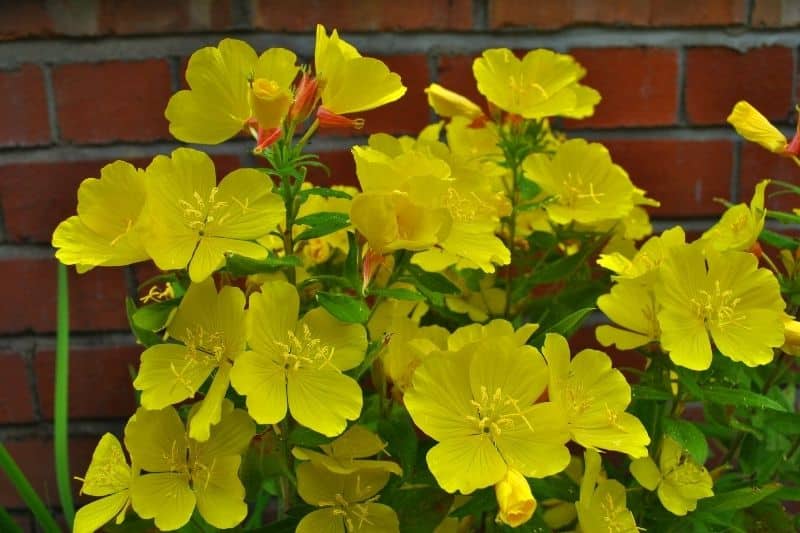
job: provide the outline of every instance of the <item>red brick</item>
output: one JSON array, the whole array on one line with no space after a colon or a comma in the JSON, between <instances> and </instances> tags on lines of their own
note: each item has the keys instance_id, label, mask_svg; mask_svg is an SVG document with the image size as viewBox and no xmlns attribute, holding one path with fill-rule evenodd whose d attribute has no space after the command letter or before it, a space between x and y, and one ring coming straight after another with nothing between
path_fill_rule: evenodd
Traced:
<instances>
[{"instance_id":1,"label":"red brick","mask_svg":"<svg viewBox=\"0 0 800 533\"><path fill-rule=\"evenodd\" d=\"M329 31L334 28L344 31L436 30L471 30L473 25L472 14L472 2L468 0L408 0L401 2L390 0L379 1L345 0L334 2L319 0L300 2L293 0L261 0L253 3L253 27L266 30L298 32L313 31L317 23L324 24Z\"/></svg>"},{"instance_id":2,"label":"red brick","mask_svg":"<svg viewBox=\"0 0 800 533\"><path fill-rule=\"evenodd\" d=\"M570 52L588 71L587 76L580 82L598 90L603 97L592 117L578 121L567 121L568 126L587 127L648 126L673 124L677 118L678 108L678 63L676 50L649 48L610 48L606 49L575 49Z\"/></svg>"},{"instance_id":3,"label":"red brick","mask_svg":"<svg viewBox=\"0 0 800 533\"><path fill-rule=\"evenodd\" d=\"M39 66L27 64L14 71L0 72L0 94L4 95L0 102L0 146L45 144L50 142L50 131L43 75Z\"/></svg>"},{"instance_id":4,"label":"red brick","mask_svg":"<svg viewBox=\"0 0 800 533\"><path fill-rule=\"evenodd\" d=\"M576 25L669 26L719 26L743 24L746 20L746 0L709 0L703 3L702 9L698 9L696 3L690 0L608 0L601 2L590 0L539 0L532 2L525 0L491 0L489 8L489 24L492 29L515 27L533 27L539 29L553 30Z\"/></svg>"},{"instance_id":5,"label":"red brick","mask_svg":"<svg viewBox=\"0 0 800 533\"><path fill-rule=\"evenodd\" d=\"M87 63L58 66L53 71L58 120L63 140L81 143L105 143L115 141L151 141L168 137L167 122L163 114L171 92L170 68L166 60L148 60L135 62L109 62L94 64Z\"/></svg>"},{"instance_id":6,"label":"red brick","mask_svg":"<svg viewBox=\"0 0 800 533\"><path fill-rule=\"evenodd\" d=\"M8 440L4 442L5 446L46 506L55 507L60 506L55 478L54 452L52 439L48 437L30 437L19 440ZM83 477L99 437L81 437L71 437L69 444L70 473L75 476ZM6 476L0 476L0 505L9 508L24 508L24 504ZM73 496L78 499L78 505L91 499L78 495L81 483L74 479L71 484L73 491Z\"/></svg>"},{"instance_id":7,"label":"red brick","mask_svg":"<svg viewBox=\"0 0 800 533\"><path fill-rule=\"evenodd\" d=\"M55 328L56 302L56 262L52 259L20 259L0 260L0 291L11 304L0 307L0 333L20 333L28 331L43 332L52 332ZM126 287L123 268L98 268L79 276L70 268L69 288L70 292L70 323L72 331L83 331L128 330L124 302Z\"/></svg>"},{"instance_id":8,"label":"red brick","mask_svg":"<svg viewBox=\"0 0 800 533\"><path fill-rule=\"evenodd\" d=\"M438 83L446 88L456 92L468 98L485 109L486 107L486 100L478 91L472 68L473 62L477 56L470 56L458 55L456 56L440 56L438 63Z\"/></svg>"},{"instance_id":9,"label":"red brick","mask_svg":"<svg viewBox=\"0 0 800 533\"><path fill-rule=\"evenodd\" d=\"M20 354L10 351L0 351L0 423L23 423L35 421L35 415L33 407L33 399L29 384L27 366L25 361Z\"/></svg>"},{"instance_id":10,"label":"red brick","mask_svg":"<svg viewBox=\"0 0 800 533\"><path fill-rule=\"evenodd\" d=\"M309 173L309 180L316 185L320 186L343 185L359 187L355 172L355 164L352 153L348 150L332 152L322 152L318 154L322 163L328 166L331 175L328 175L320 169L311 169Z\"/></svg>"},{"instance_id":11,"label":"red brick","mask_svg":"<svg viewBox=\"0 0 800 533\"><path fill-rule=\"evenodd\" d=\"M785 181L790 183L797 184L800 173L800 168L791 159L780 157L752 143L742 143L740 154L740 166L739 179L740 187L739 202L749 202L751 198L756 184L763 179L771 179ZM787 211L799 207L800 202L795 194L786 194L770 197L771 194L782 190L779 186L773 185L767 188L766 204L768 208Z\"/></svg>"},{"instance_id":12,"label":"red brick","mask_svg":"<svg viewBox=\"0 0 800 533\"><path fill-rule=\"evenodd\" d=\"M12 10L10 1L0 12L0 40L12 40L32 36L45 35L52 32L52 23L43 0L35 1L15 2Z\"/></svg>"},{"instance_id":13,"label":"red brick","mask_svg":"<svg viewBox=\"0 0 800 533\"><path fill-rule=\"evenodd\" d=\"M136 406L129 366L138 367L142 347L134 345L127 346L96 346L85 348L71 348L70 356L69 415L71 419L90 418L126 418L135 411ZM53 416L53 404L55 352L50 349L36 352L34 363L38 395L43 417L49 421Z\"/></svg>"},{"instance_id":14,"label":"red brick","mask_svg":"<svg viewBox=\"0 0 800 533\"><path fill-rule=\"evenodd\" d=\"M102 160L65 162L13 164L0 167L0 200L5 220L7 239L12 242L50 242L55 227L63 220L75 213L77 204L77 190L82 180L89 177L99 177L101 168L110 161ZM222 177L229 172L241 166L239 156L216 155L212 157L216 165L218 177ZM146 167L151 159L131 159L131 163L138 167Z\"/></svg>"},{"instance_id":15,"label":"red brick","mask_svg":"<svg viewBox=\"0 0 800 533\"><path fill-rule=\"evenodd\" d=\"M161 0L103 0L100 4L98 12L98 29L101 34L138 34L169 33L193 31L227 29L231 24L231 0L213 0L202 2L192 2L188 0L165 2Z\"/></svg>"},{"instance_id":16,"label":"red brick","mask_svg":"<svg viewBox=\"0 0 800 533\"><path fill-rule=\"evenodd\" d=\"M728 198L730 194L733 142L725 140L694 141L661 139L655 140L603 140L610 151L614 162L625 168L634 184L646 190L649 197L661 201L661 207L650 211L657 218L715 215L722 211L724 207L713 201L715 197Z\"/></svg>"},{"instance_id":17,"label":"red brick","mask_svg":"<svg viewBox=\"0 0 800 533\"><path fill-rule=\"evenodd\" d=\"M792 108L792 77L795 73L791 49L777 46L752 49L744 53L731 49L715 47L692 48L687 51L686 82L685 91L687 116L690 122L697 124L722 124L737 101L747 100L770 119L786 120Z\"/></svg>"},{"instance_id":18,"label":"red brick","mask_svg":"<svg viewBox=\"0 0 800 533\"><path fill-rule=\"evenodd\" d=\"M800 25L800 4L793 0L755 0L753 7L751 22L753 26L760 27L783 27L796 26Z\"/></svg>"}]
</instances>

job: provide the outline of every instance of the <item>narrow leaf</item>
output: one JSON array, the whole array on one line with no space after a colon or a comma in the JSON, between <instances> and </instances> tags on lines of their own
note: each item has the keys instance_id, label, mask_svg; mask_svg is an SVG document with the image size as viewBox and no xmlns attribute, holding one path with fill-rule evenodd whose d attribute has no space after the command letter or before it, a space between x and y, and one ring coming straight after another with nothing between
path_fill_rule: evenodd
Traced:
<instances>
[{"instance_id":1,"label":"narrow leaf","mask_svg":"<svg viewBox=\"0 0 800 533\"><path fill-rule=\"evenodd\" d=\"M370 290L370 294L399 300L420 301L425 299L425 296L413 290L402 288L376 288Z\"/></svg>"},{"instance_id":2,"label":"narrow leaf","mask_svg":"<svg viewBox=\"0 0 800 533\"><path fill-rule=\"evenodd\" d=\"M698 464L704 464L708 457L709 451L708 444L705 436L701 430L695 425L689 421L666 418L663 421L663 430L665 434L669 436L684 448L695 460Z\"/></svg>"},{"instance_id":3,"label":"narrow leaf","mask_svg":"<svg viewBox=\"0 0 800 533\"><path fill-rule=\"evenodd\" d=\"M369 319L370 313L369 309L362 300L343 294L320 292L315 295L318 303L335 317L343 322L352 323L364 323Z\"/></svg>"}]
</instances>

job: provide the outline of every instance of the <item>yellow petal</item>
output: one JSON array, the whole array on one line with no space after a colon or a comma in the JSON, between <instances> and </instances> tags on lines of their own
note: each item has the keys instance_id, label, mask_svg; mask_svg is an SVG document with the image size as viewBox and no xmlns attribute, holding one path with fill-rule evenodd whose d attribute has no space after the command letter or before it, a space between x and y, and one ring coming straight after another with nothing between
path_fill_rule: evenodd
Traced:
<instances>
[{"instance_id":1,"label":"yellow petal","mask_svg":"<svg viewBox=\"0 0 800 533\"><path fill-rule=\"evenodd\" d=\"M527 522L532 516L537 506L537 502L534 498L527 480L517 471L513 469L509 469L504 478L494 486L499 509L498 517L503 523L515 528Z\"/></svg>"},{"instance_id":2,"label":"yellow petal","mask_svg":"<svg viewBox=\"0 0 800 533\"><path fill-rule=\"evenodd\" d=\"M248 335L248 341L254 350L266 353L272 353L275 349L276 344L287 344L289 337L289 332L294 332L299 313L299 298L296 287L283 280L265 282L261 287L261 292L251 294L249 303L250 307L247 317Z\"/></svg>"},{"instance_id":3,"label":"yellow petal","mask_svg":"<svg viewBox=\"0 0 800 533\"><path fill-rule=\"evenodd\" d=\"M738 133L747 140L754 142L774 153L782 153L787 143L785 136L774 126L757 110L752 105L745 101L739 101L735 105L731 113L727 118L727 121L732 124Z\"/></svg>"},{"instance_id":4,"label":"yellow petal","mask_svg":"<svg viewBox=\"0 0 800 533\"><path fill-rule=\"evenodd\" d=\"M362 325L342 323L325 310L321 308L315 308L306 313L298 325L298 331L304 326L308 326L312 336L320 341L321 345L329 347L333 350L331 362L335 367L342 371L351 369L359 365L365 356L368 342L365 329Z\"/></svg>"},{"instance_id":5,"label":"yellow petal","mask_svg":"<svg viewBox=\"0 0 800 533\"><path fill-rule=\"evenodd\" d=\"M209 376L217 363L208 357L190 357L187 347L179 344L157 344L142 352L140 369L133 384L136 389L142 391L141 402L146 409L162 409L192 397Z\"/></svg>"},{"instance_id":6,"label":"yellow petal","mask_svg":"<svg viewBox=\"0 0 800 533\"><path fill-rule=\"evenodd\" d=\"M106 432L100 440L93 453L91 462L84 477L81 493L93 496L104 496L129 489L131 478L131 469L127 462L121 445L115 436Z\"/></svg>"},{"instance_id":7,"label":"yellow petal","mask_svg":"<svg viewBox=\"0 0 800 533\"><path fill-rule=\"evenodd\" d=\"M238 471L242 459L238 456L215 457L212 470L196 472L193 485L196 494L198 510L203 518L210 524L220 529L230 529L241 523L247 515L248 508L244 500L245 490L238 476Z\"/></svg>"},{"instance_id":8,"label":"yellow petal","mask_svg":"<svg viewBox=\"0 0 800 533\"><path fill-rule=\"evenodd\" d=\"M144 470L154 472L167 472L186 464L186 451L188 444L183 423L174 408L170 407L160 410L147 410L140 407L129 420L125 428L125 445L129 452L133 463Z\"/></svg>"},{"instance_id":9,"label":"yellow petal","mask_svg":"<svg viewBox=\"0 0 800 533\"><path fill-rule=\"evenodd\" d=\"M204 462L212 462L214 457L231 456L239 456L246 450L255 434L255 425L246 412L241 409L234 409L230 400L224 400L221 407L222 413L220 422L211 428L210 437L206 442L194 443L193 456Z\"/></svg>"},{"instance_id":10,"label":"yellow petal","mask_svg":"<svg viewBox=\"0 0 800 533\"><path fill-rule=\"evenodd\" d=\"M430 470L439 485L446 491L452 493L458 491L466 495L477 489L493 485L503 478L507 469L506 463L490 439L481 434L460 437L449 438L434 446L427 454L427 463Z\"/></svg>"},{"instance_id":11,"label":"yellow petal","mask_svg":"<svg viewBox=\"0 0 800 533\"><path fill-rule=\"evenodd\" d=\"M648 455L634 460L630 465L630 471L639 484L648 490L653 491L656 489L661 479L661 473L653 460Z\"/></svg>"},{"instance_id":12,"label":"yellow petal","mask_svg":"<svg viewBox=\"0 0 800 533\"><path fill-rule=\"evenodd\" d=\"M194 510L196 501L194 492L190 489L187 476L179 473L156 473L139 476L132 482L131 497L133 509L140 517L145 519L154 518L156 527L165 531L178 529L188 522Z\"/></svg>"},{"instance_id":13,"label":"yellow petal","mask_svg":"<svg viewBox=\"0 0 800 533\"><path fill-rule=\"evenodd\" d=\"M234 363L231 373L231 382L234 388L238 393L247 397L247 409L255 421L261 424L276 424L285 418L287 410L286 372L283 367L283 359L272 358L268 355L257 351L248 351L241 354Z\"/></svg>"},{"instance_id":14,"label":"yellow petal","mask_svg":"<svg viewBox=\"0 0 800 533\"><path fill-rule=\"evenodd\" d=\"M125 510L129 502L129 492L127 490L99 499L83 506L77 511L74 518L73 533L93 533L99 530L114 517Z\"/></svg>"},{"instance_id":15,"label":"yellow petal","mask_svg":"<svg viewBox=\"0 0 800 533\"><path fill-rule=\"evenodd\" d=\"M355 420L360 415L363 401L361 388L355 380L341 373L337 370L304 368L289 373L287 391L290 412L299 423L326 436L335 436L340 434L346 429L348 420Z\"/></svg>"},{"instance_id":16,"label":"yellow petal","mask_svg":"<svg viewBox=\"0 0 800 533\"><path fill-rule=\"evenodd\" d=\"M339 515L335 513L333 508L328 507L323 509L316 510L304 516L297 526L296 533L346 533L346 530L343 518Z\"/></svg>"},{"instance_id":17,"label":"yellow petal","mask_svg":"<svg viewBox=\"0 0 800 533\"><path fill-rule=\"evenodd\" d=\"M210 387L206 395L200 403L197 411L191 419L189 423L189 437L197 441L205 441L209 439L211 428L220 421L222 414L222 403L228 390L230 381L230 373L232 366L230 362L226 361L218 368Z\"/></svg>"},{"instance_id":18,"label":"yellow petal","mask_svg":"<svg viewBox=\"0 0 800 533\"><path fill-rule=\"evenodd\" d=\"M462 116L473 119L482 115L483 113L480 107L465 97L459 94L445 88L438 84L434 83L425 89L429 104L438 115L444 117Z\"/></svg>"},{"instance_id":19,"label":"yellow petal","mask_svg":"<svg viewBox=\"0 0 800 533\"><path fill-rule=\"evenodd\" d=\"M566 444L569 437L562 410L551 402L537 404L521 412L519 418L512 418L514 425L501 430L495 437L496 445L508 464L527 477L545 477L563 471L569 463L570 457Z\"/></svg>"},{"instance_id":20,"label":"yellow petal","mask_svg":"<svg viewBox=\"0 0 800 533\"><path fill-rule=\"evenodd\" d=\"M254 240L264 236L275 229L284 220L285 210L283 200L276 194L272 193L272 183L266 175L254 169L237 169L226 175L220 183L215 200L222 204L213 214L214 220L209 222L206 227L206 235L224 237L231 239Z\"/></svg>"}]
</instances>

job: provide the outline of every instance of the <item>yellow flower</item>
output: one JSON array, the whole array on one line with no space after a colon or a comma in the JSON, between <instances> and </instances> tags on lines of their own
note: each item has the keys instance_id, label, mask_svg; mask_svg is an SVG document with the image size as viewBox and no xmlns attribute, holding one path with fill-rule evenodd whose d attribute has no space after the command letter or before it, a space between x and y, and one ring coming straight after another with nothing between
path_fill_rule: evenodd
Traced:
<instances>
[{"instance_id":1,"label":"yellow flower","mask_svg":"<svg viewBox=\"0 0 800 533\"><path fill-rule=\"evenodd\" d=\"M354 425L330 444L319 445L322 452L300 447L294 447L291 452L297 459L309 461L315 465L337 474L349 474L369 470L381 470L402 476L402 470L396 463L391 461L365 459L385 451L386 445L379 437L361 425Z\"/></svg>"},{"instance_id":2,"label":"yellow flower","mask_svg":"<svg viewBox=\"0 0 800 533\"><path fill-rule=\"evenodd\" d=\"M785 329L784 334L784 344L781 346L781 350L791 355L800 356L800 322L789 315L784 315L784 325Z\"/></svg>"},{"instance_id":3,"label":"yellow flower","mask_svg":"<svg viewBox=\"0 0 800 533\"><path fill-rule=\"evenodd\" d=\"M162 530L178 529L187 523L196 507L205 521L219 529L228 529L240 524L247 514L247 506L244 501L245 491L238 474L242 454L255 434L255 427L245 411L233 408L232 402L224 400L221 421L211 429L210 439L202 443L189 437L176 410L171 407L156 411L139 408L125 427L125 443L134 463L146 472L134 479L131 489L131 498L134 511L144 519L154 518L156 527Z\"/></svg>"},{"instance_id":4,"label":"yellow flower","mask_svg":"<svg viewBox=\"0 0 800 533\"><path fill-rule=\"evenodd\" d=\"M792 158L796 163L800 164L800 159L796 156L800 155L800 135L796 134L790 143L782 133L773 125L756 109L746 101L739 101L735 105L727 120L736 129L737 133L747 140L756 143L768 150L779 155ZM800 133L800 122L798 126Z\"/></svg>"},{"instance_id":5,"label":"yellow flower","mask_svg":"<svg viewBox=\"0 0 800 533\"><path fill-rule=\"evenodd\" d=\"M339 37L338 32L334 29L329 37L324 27L318 24L316 30L315 61L315 71L322 87L320 111L340 115L370 110L395 101L405 94L406 88L401 82L400 76L393 72L380 60L362 57L354 47ZM363 125L362 119L359 125Z\"/></svg>"},{"instance_id":6,"label":"yellow flower","mask_svg":"<svg viewBox=\"0 0 800 533\"><path fill-rule=\"evenodd\" d=\"M102 498L81 507L75 515L74 526L74 533L92 533L100 528L116 516L116 523L121 524L125 517L126 512L130 504L130 488L133 477L132 467L128 465L121 445L114 435L106 432L100 440L93 453L91 462L84 477L81 493Z\"/></svg>"},{"instance_id":7,"label":"yellow flower","mask_svg":"<svg viewBox=\"0 0 800 533\"><path fill-rule=\"evenodd\" d=\"M136 389L142 391L141 403L144 408L157 410L193 397L204 382L216 370L212 383L190 425L190 437L202 442L209 438L210 427L220 421L222 403L228 388L233 361L245 348L246 338L245 325L244 294L236 287L224 287L217 293L213 279L208 279L201 283L191 284L167 328L168 335L181 343L156 344L143 352L139 372L133 384Z\"/></svg>"},{"instance_id":8,"label":"yellow flower","mask_svg":"<svg viewBox=\"0 0 800 533\"><path fill-rule=\"evenodd\" d=\"M484 276L479 283L479 290L473 291L469 289L461 276L455 275L450 278L461 290L461 294L456 296L445 296L445 303L447 308L454 312L468 315L470 319L476 322L484 322L491 316L498 316L503 314L506 301L506 291L494 286L495 276Z\"/></svg>"},{"instance_id":9,"label":"yellow flower","mask_svg":"<svg viewBox=\"0 0 800 533\"><path fill-rule=\"evenodd\" d=\"M567 224L574 221L583 224L590 224L607 220L617 220L626 217L634 207L635 189L626 172L612 161L606 147L597 143L588 143L581 139L573 139L560 145L552 158L545 154L533 154L527 157L523 163L523 168L527 176L541 187L544 195L553 197L553 201L546 204L545 208L552 221L558 224Z\"/></svg>"},{"instance_id":10,"label":"yellow flower","mask_svg":"<svg viewBox=\"0 0 800 533\"><path fill-rule=\"evenodd\" d=\"M597 262L601 266L614 272L613 278L617 280L632 280L646 286L652 287L658 277L658 269L670 249L681 246L685 244L685 234L683 228L676 226L665 231L659 236L652 237L645 242L631 260L619 253L601 254Z\"/></svg>"},{"instance_id":11,"label":"yellow flower","mask_svg":"<svg viewBox=\"0 0 800 533\"><path fill-rule=\"evenodd\" d=\"M570 56L543 49L531 50L520 61L508 48L486 50L473 64L473 73L477 82L478 91L492 103L505 111L530 119L538 119L559 115L577 118L592 114L594 105L600 101L600 94L590 88L581 86L577 83L585 74L585 70Z\"/></svg>"},{"instance_id":12,"label":"yellow flower","mask_svg":"<svg viewBox=\"0 0 800 533\"><path fill-rule=\"evenodd\" d=\"M201 282L225 264L227 254L233 253L256 259L266 258L266 249L252 241L265 235L275 228L283 218L285 210L283 200L271 191L273 185L265 175L254 169L238 169L225 176L217 187L214 166L209 156L194 149L178 148L170 157L158 155L147 169L147 187L148 195L144 210L147 215L147 224L143 231L145 248L158 267L163 270L188 268L192 282Z\"/></svg>"},{"instance_id":13,"label":"yellow flower","mask_svg":"<svg viewBox=\"0 0 800 533\"><path fill-rule=\"evenodd\" d=\"M626 491L624 486L616 480L601 479L601 461L600 456L595 450L587 449L584 454L585 460L585 470L580 485L580 496L576 506L581 531L585 533L615 533L619 532L634 533L638 532L633 515L626 505Z\"/></svg>"},{"instance_id":14,"label":"yellow flower","mask_svg":"<svg viewBox=\"0 0 800 533\"><path fill-rule=\"evenodd\" d=\"M53 234L52 243L57 250L56 257L64 264L77 266L79 272L84 272L96 266L121 266L145 260L149 257L140 238L140 216L146 197L144 172L123 161L116 161L101 168L100 179L86 178L79 187L77 213L60 223Z\"/></svg>"},{"instance_id":15,"label":"yellow flower","mask_svg":"<svg viewBox=\"0 0 800 533\"><path fill-rule=\"evenodd\" d=\"M467 98L438 84L434 83L425 89L429 104L439 116L452 118L458 116L470 119L475 119L482 116L483 112L479 106Z\"/></svg>"},{"instance_id":16,"label":"yellow flower","mask_svg":"<svg viewBox=\"0 0 800 533\"><path fill-rule=\"evenodd\" d=\"M590 349L581 350L571 361L569 347L565 338L556 334L547 334L543 350L550 372L549 397L565 419L571 439L586 448L596 448L623 452L634 457L646 456L650 438L639 419L625 411L631 401L631 389L622 373L612 367L610 358L605 353Z\"/></svg>"},{"instance_id":17,"label":"yellow flower","mask_svg":"<svg viewBox=\"0 0 800 533\"><path fill-rule=\"evenodd\" d=\"M621 327L601 325L596 328L596 338L605 347L615 344L620 350L630 350L658 340L660 333L657 318L658 307L652 288L633 281L621 279L611 288L610 293L600 296L597 301L598 308L613 322Z\"/></svg>"},{"instance_id":18,"label":"yellow flower","mask_svg":"<svg viewBox=\"0 0 800 533\"><path fill-rule=\"evenodd\" d=\"M660 457L658 467L649 456L640 458L633 461L630 466L631 473L644 488L651 491L658 489L658 497L665 508L672 513L679 516L684 516L690 511L696 510L697 500L713 496L713 481L710 475L703 465L697 464L679 444L669 437L665 437L662 442Z\"/></svg>"},{"instance_id":19,"label":"yellow flower","mask_svg":"<svg viewBox=\"0 0 800 533\"><path fill-rule=\"evenodd\" d=\"M495 485L495 492L499 510L497 517L499 521L513 528L517 527L529 521L536 509L537 503L531 492L530 486L524 476L512 468L509 468L504 478Z\"/></svg>"},{"instance_id":20,"label":"yellow flower","mask_svg":"<svg viewBox=\"0 0 800 533\"><path fill-rule=\"evenodd\" d=\"M290 87L299 70L294 52L281 48L270 48L259 57L247 42L234 39L224 39L215 47L205 47L192 54L186 70L186 78L190 89L178 91L169 101L165 115L170 124L170 133L181 141L192 143L217 144L233 137L253 120L265 129L278 127L285 116L292 101Z\"/></svg>"},{"instance_id":21,"label":"yellow flower","mask_svg":"<svg viewBox=\"0 0 800 533\"><path fill-rule=\"evenodd\" d=\"M784 341L783 311L785 304L781 297L778 281L769 270L758 268L758 259L750 253L737 251L717 252L708 248L703 255L703 242L697 242L671 249L660 267L660 282L656 284L656 298L661 307L658 315L662 346L674 363L695 370L708 370L712 359L711 338L721 354L752 367L768 363L773 360L773 349L781 346Z\"/></svg>"},{"instance_id":22,"label":"yellow flower","mask_svg":"<svg viewBox=\"0 0 800 533\"><path fill-rule=\"evenodd\" d=\"M360 324L343 324L321 308L314 308L299 319L299 297L295 287L284 281L263 283L260 293L251 294L247 319L250 350L241 354L235 361L231 375L231 382L236 391L247 397L247 407L251 416L260 424L276 424L285 418L288 409L297 422L313 430L328 436L337 436L345 430L348 421L358 418L362 405L362 391L357 382L342 372L357 366L363 359L367 346L366 332Z\"/></svg>"},{"instance_id":23,"label":"yellow flower","mask_svg":"<svg viewBox=\"0 0 800 533\"><path fill-rule=\"evenodd\" d=\"M427 454L428 467L440 486L448 492L470 493L477 489L493 485L504 478L509 468L514 468L524 476L542 477L561 472L569 463L569 453L564 445L568 437L564 427L562 411L552 402L534 404L544 390L547 379L547 369L539 351L529 345L517 346L509 337L489 338L454 352L444 352L428 356L414 374L413 387L405 394L405 404L416 425L438 442Z\"/></svg>"},{"instance_id":24,"label":"yellow flower","mask_svg":"<svg viewBox=\"0 0 800 533\"><path fill-rule=\"evenodd\" d=\"M349 474L339 474L332 472L321 466L306 461L297 467L297 487L299 496L307 503L321 508L310 513L303 517L296 529L297 533L399 533L399 522L395 511L389 506L375 502L375 497L388 482L390 473L380 470L357 471Z\"/></svg>"},{"instance_id":25,"label":"yellow flower","mask_svg":"<svg viewBox=\"0 0 800 533\"><path fill-rule=\"evenodd\" d=\"M515 330L511 322L503 319L495 319L485 324L474 323L459 328L450 335L447 340L447 350L454 352L469 348L475 348L480 347L482 342L487 340L508 339L514 347L524 346L539 326L532 323L524 324Z\"/></svg>"},{"instance_id":26,"label":"yellow flower","mask_svg":"<svg viewBox=\"0 0 800 533\"><path fill-rule=\"evenodd\" d=\"M719 251L731 250L750 251L757 242L759 236L764 227L766 215L764 204L765 190L770 180L762 180L757 184L749 206L743 203L728 208L719 221L702 235L702 240L710 246Z\"/></svg>"}]
</instances>

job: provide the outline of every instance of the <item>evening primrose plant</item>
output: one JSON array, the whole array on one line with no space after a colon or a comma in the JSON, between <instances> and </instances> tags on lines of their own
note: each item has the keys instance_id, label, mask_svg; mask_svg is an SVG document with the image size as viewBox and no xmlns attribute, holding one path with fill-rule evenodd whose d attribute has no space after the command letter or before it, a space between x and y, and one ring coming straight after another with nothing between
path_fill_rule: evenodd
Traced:
<instances>
[{"instance_id":1,"label":"evening primrose plant","mask_svg":"<svg viewBox=\"0 0 800 533\"><path fill-rule=\"evenodd\" d=\"M303 65L293 51L273 47L259 53L242 40L228 39L194 52L187 65L187 87L171 97L165 112L171 134L184 143L215 145L245 135L256 164L221 175L208 155L198 148L179 148L141 168L115 161L79 187L77 213L55 228L56 258L80 271L151 261L160 271L125 302L131 327L143 350L132 381L140 405L124 428L124 437L102 436L87 472L73 485L89 498L70 525L77 531L264 531L334 532L579 531L587 532L792 530L795 522L781 504L800 498L800 437L791 354L800 353L798 240L774 230L771 220L796 224L800 215L768 210L770 194L797 195L800 187L773 180L760 182L750 202L730 206L718 223L693 242L679 226L653 236L648 211L658 206L600 143L570 137L557 129L560 119L591 117L602 96L581 82L587 71L570 55L539 49L518 56L507 48L486 50L472 63L479 102L434 83L424 91L439 120L412 137L375 133L352 149L356 175L309 179L309 170L326 171L313 148L319 128L362 129L364 110L403 104L404 82L382 61L364 56L336 31L318 25L313 60ZM740 133L784 157L794 146L747 105L738 104L730 118ZM596 343L574 337L590 317L596 326ZM360 187L320 185L342 180Z\"/></svg>"}]
</instances>

